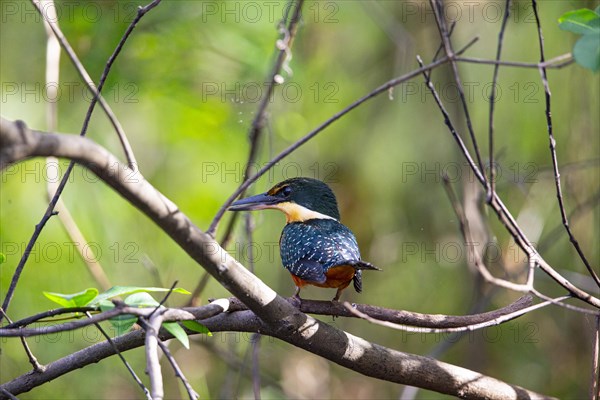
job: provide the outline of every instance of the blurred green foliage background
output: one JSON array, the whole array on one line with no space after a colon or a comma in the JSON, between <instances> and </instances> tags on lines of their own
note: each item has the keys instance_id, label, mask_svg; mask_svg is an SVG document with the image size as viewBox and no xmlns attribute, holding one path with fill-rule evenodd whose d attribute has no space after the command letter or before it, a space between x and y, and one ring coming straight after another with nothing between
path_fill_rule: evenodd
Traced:
<instances>
[{"instance_id":1,"label":"blurred green foliage background","mask_svg":"<svg viewBox=\"0 0 600 400\"><path fill-rule=\"evenodd\" d=\"M302 175L326 180L337 194L343 222L355 232L364 258L385 270L380 273L365 273L363 294L345 291L345 300L427 313L466 314L479 306L486 310L504 306L518 297L517 293L487 288L470 268L458 225L440 178L446 172L461 199L473 190L474 181L420 76L354 110L277 165L250 189L255 194L286 178ZM276 1L164 1L141 21L113 67L103 93L127 132L144 176L204 230L221 204L241 182L249 145L247 134L274 59L279 24L287 3ZM277 87L267 110L268 123L256 168L348 104L388 80L417 68L416 54L430 61L441 42L427 1L307 1L283 83ZM590 375L593 318L555 307L534 312L509 323L457 338L446 335L409 334L374 326L360 320L319 318L376 343L416 354L430 354L448 341L452 343L438 358L560 398L587 398ZM598 295L561 226L548 147L543 86L538 69L502 67L499 75L495 122L497 190L532 241L538 243L544 257L575 284ZM191 292L204 272L156 226L86 170L76 167L63 198L113 284L169 287L175 280ZM570 223L592 265L599 262L599 76L575 64L548 72L558 156L567 211L577 210ZM45 35L43 24L29 2L3 0L0 42L1 115L43 130L46 126ZM404 388L360 375L286 344L264 337L259 345L263 398L399 398ZM38 241L21 278L9 314L13 321L54 307L41 291L69 293L97 286L57 217L51 219ZM170 347L201 398L253 398L248 353L250 335L232 333L193 338L189 352L173 341ZM0 269L2 299L26 244L47 205L46 182L57 178L45 171L44 160L35 159L8 168L1 174L0 250L7 257ZM97 79L141 1L58 1L61 28L93 78ZM140 398L144 397L115 356L49 383L19 398ZM245 239L242 218L228 250L247 266L253 261L256 274L283 296L291 296L294 284L281 266L277 242L285 219L273 211L252 214L255 231L252 246ZM457 49L477 35L479 40L465 56L494 59L505 1L447 1L446 17L457 22L452 39ZM529 1L514 1L505 37L502 59L535 63L540 60L535 21ZM462 63L460 70L482 155L487 161L489 97L493 67ZM58 131L78 134L91 98L68 59L62 55ZM568 10L597 7L596 1L544 1L539 4L547 59L570 52L577 36L558 29L557 18ZM94 327L75 332L34 338L28 341L41 363L47 363L102 340ZM490 265L499 276L501 263L519 280L525 259L494 216L482 206L483 218L490 228ZM1 340L0 382L5 382L31 369L17 339ZM431 75L461 134L467 134L450 68L441 67ZM96 109L87 135L122 158L119 142L100 109ZM545 274L536 273L536 287L548 295L564 294ZM168 398L183 397L182 387L164 363ZM210 280L200 301L229 295L221 286ZM142 376L145 362L142 348L125 355ZM333 291L315 288L302 291L307 298L331 299ZM183 305L190 299L174 294L168 304ZM420 390L416 398L440 398L438 394ZM216 235L222 235L228 215Z\"/></svg>"}]
</instances>

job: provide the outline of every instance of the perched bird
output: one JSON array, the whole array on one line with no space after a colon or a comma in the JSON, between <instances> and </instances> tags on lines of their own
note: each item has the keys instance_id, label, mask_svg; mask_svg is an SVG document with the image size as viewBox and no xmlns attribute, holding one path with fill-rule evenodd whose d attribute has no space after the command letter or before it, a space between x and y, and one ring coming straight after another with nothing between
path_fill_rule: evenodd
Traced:
<instances>
[{"instance_id":1,"label":"perched bird","mask_svg":"<svg viewBox=\"0 0 600 400\"><path fill-rule=\"evenodd\" d=\"M339 222L340 217L335 196L331 189L324 182L310 178L300 177L286 180L277 184L265 193L238 200L229 207L229 211L243 211L267 209L278 209L286 215L287 223L280 238L280 252L283 265L291 274L297 288L294 297L299 299L300 289L307 285L337 289L334 301L339 300L342 291L353 281L355 290L360 293L362 289L362 270L378 270L380 269L362 260L354 234L345 226Z\"/></svg>"}]
</instances>

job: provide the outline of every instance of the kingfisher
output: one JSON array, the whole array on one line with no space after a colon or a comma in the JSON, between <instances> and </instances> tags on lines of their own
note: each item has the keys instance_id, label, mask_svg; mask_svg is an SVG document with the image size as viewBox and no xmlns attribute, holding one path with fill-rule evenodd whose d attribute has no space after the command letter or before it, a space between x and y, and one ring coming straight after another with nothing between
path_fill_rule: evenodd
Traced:
<instances>
[{"instance_id":1,"label":"kingfisher","mask_svg":"<svg viewBox=\"0 0 600 400\"><path fill-rule=\"evenodd\" d=\"M340 218L336 197L330 187L320 180L304 177L298 177L285 180L275 185L267 192L236 201L229 207L229 211L247 211L267 209L278 209L286 215L286 223L280 238L280 252L283 266L289 271L296 286L294 297L301 302L299 295L301 288L307 285L338 289L332 301L338 301L342 292L352 282L356 291L360 293L362 289L362 270L380 270L371 264L362 260L356 239L351 230L339 222Z\"/></svg>"}]
</instances>

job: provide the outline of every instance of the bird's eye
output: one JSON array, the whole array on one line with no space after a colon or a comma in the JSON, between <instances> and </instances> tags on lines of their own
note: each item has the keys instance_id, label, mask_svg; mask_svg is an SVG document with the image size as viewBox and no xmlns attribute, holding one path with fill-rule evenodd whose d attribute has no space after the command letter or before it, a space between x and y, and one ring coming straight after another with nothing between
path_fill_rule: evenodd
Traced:
<instances>
[{"instance_id":1,"label":"bird's eye","mask_svg":"<svg viewBox=\"0 0 600 400\"><path fill-rule=\"evenodd\" d=\"M289 186L287 186L282 189L281 190L280 192L283 197L287 197L291 194L292 190L293 189Z\"/></svg>"}]
</instances>

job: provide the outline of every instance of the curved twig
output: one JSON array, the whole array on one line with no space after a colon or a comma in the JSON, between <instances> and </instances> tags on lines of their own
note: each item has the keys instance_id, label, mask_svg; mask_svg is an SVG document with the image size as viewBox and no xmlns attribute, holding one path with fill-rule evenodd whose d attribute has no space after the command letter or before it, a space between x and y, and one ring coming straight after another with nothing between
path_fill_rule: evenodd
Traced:
<instances>
[{"instance_id":1,"label":"curved twig","mask_svg":"<svg viewBox=\"0 0 600 400\"><path fill-rule=\"evenodd\" d=\"M429 314L424 314L410 311L390 309L366 304L352 304L353 309L365 315L378 320L420 328L426 328L445 329L463 327L493 321L499 318L518 312L531 306L533 299L531 295L525 295L508 305L499 309L483 313L457 316L453 315ZM299 310L307 314L326 315L337 317L359 317L354 313L348 310L344 303L328 301L310 300L302 299ZM249 309L236 298L229 298L230 306L228 311L243 311ZM287 300L293 303L293 297Z\"/></svg>"},{"instance_id":2,"label":"curved twig","mask_svg":"<svg viewBox=\"0 0 600 400\"><path fill-rule=\"evenodd\" d=\"M509 313L497 317L484 322L461 326L444 328L422 327L418 327L386 321L372 317L367 314L361 312L345 301L344 305L349 311L358 317L372 323L397 330L420 333L451 333L472 331L498 325L517 318L531 311L571 298L571 296L564 296L551 301L547 301Z\"/></svg>"},{"instance_id":3,"label":"curved twig","mask_svg":"<svg viewBox=\"0 0 600 400\"><path fill-rule=\"evenodd\" d=\"M445 20L443 16L443 3L439 0L430 0L430 3L442 41L446 55L449 59L460 100L465 117L467 127L479 169L482 171L484 182L484 186L488 186L489 184L486 177L479 147L474 131L470 114L466 99L462 82L458 69L458 65L454 59L455 54Z\"/></svg>"},{"instance_id":4,"label":"curved twig","mask_svg":"<svg viewBox=\"0 0 600 400\"><path fill-rule=\"evenodd\" d=\"M544 88L546 106L545 111L549 140L549 144L552 162L556 191L557 199L563 225L569 237L569 239L588 271L590 275L600 288L600 278L587 259L577 240L572 233L565 208L562 191L556 148L556 141L553 132L553 128L551 112L551 94L547 77L546 66L539 66L539 70ZM536 22L540 52L540 63L543 64L545 61L544 48L544 42L541 25L538 13L536 0L531 0Z\"/></svg>"},{"instance_id":5,"label":"curved twig","mask_svg":"<svg viewBox=\"0 0 600 400\"><path fill-rule=\"evenodd\" d=\"M575 62L571 53L567 53L543 62L537 63L533 63L513 61L494 60L471 57L465 57L461 56L455 57L455 61L459 62L488 65L497 65L520 68L533 68L537 69L542 68L547 68L560 69Z\"/></svg>"},{"instance_id":6,"label":"curved twig","mask_svg":"<svg viewBox=\"0 0 600 400\"><path fill-rule=\"evenodd\" d=\"M489 163L489 180L487 196L487 202L490 203L492 199L495 188L496 172L494 162L494 113L496 98L496 88L498 77L500 64L495 64L493 74L491 92L489 99L489 116L488 137L489 147L488 151ZM504 14L501 27L498 36L498 42L496 54L496 61L500 61L505 31L510 14L511 0L506 0Z\"/></svg>"},{"instance_id":7,"label":"curved twig","mask_svg":"<svg viewBox=\"0 0 600 400\"><path fill-rule=\"evenodd\" d=\"M151 318L155 312L156 308L142 308L132 307L119 303L114 309L108 310L98 314L91 315L86 319L81 319L60 324L36 328L25 328L21 327L11 328L0 328L0 337L27 337L51 334L73 330L105 321L120 315L133 315L139 317ZM210 304L192 310L188 309L179 309L171 308L161 309L160 313L164 321L178 321L202 319L211 317L224 311L224 307L220 304Z\"/></svg>"}]
</instances>

